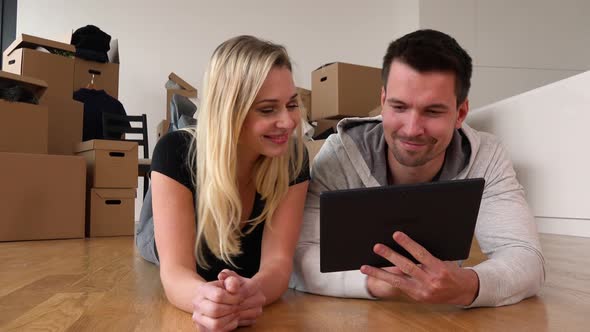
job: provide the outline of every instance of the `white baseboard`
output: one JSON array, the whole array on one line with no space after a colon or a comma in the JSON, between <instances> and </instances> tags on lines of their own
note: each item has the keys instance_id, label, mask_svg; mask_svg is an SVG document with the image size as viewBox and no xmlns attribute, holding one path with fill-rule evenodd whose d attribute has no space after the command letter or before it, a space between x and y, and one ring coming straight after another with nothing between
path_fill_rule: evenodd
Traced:
<instances>
[{"instance_id":1,"label":"white baseboard","mask_svg":"<svg viewBox=\"0 0 590 332\"><path fill-rule=\"evenodd\" d=\"M536 220L539 233L543 233L565 235L583 237L590 237L590 219L576 219L558 218L540 217L536 217Z\"/></svg>"}]
</instances>

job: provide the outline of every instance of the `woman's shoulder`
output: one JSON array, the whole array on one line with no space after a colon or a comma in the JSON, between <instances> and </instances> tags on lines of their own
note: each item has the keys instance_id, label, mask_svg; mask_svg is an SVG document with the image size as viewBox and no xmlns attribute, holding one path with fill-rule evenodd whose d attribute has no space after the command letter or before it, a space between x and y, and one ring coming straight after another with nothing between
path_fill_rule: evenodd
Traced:
<instances>
[{"instance_id":1,"label":"woman's shoulder","mask_svg":"<svg viewBox=\"0 0 590 332\"><path fill-rule=\"evenodd\" d=\"M160 157L169 158L172 156L175 156L180 159L184 159L188 153L191 144L192 136L190 132L183 130L178 130L166 134L159 139L156 144L153 155L153 159L156 159Z\"/></svg>"},{"instance_id":2,"label":"woman's shoulder","mask_svg":"<svg viewBox=\"0 0 590 332\"><path fill-rule=\"evenodd\" d=\"M190 145L191 140L193 136L192 133L186 130L177 130L168 133L162 136L157 142L156 146L164 146L166 147L170 146L174 147Z\"/></svg>"},{"instance_id":3,"label":"woman's shoulder","mask_svg":"<svg viewBox=\"0 0 590 332\"><path fill-rule=\"evenodd\" d=\"M168 133L159 139L154 150L151 167L152 171L156 171L172 178L184 185L193 190L191 175L192 171L190 170L188 161L190 148L193 137L191 133L183 130L180 130Z\"/></svg>"}]
</instances>

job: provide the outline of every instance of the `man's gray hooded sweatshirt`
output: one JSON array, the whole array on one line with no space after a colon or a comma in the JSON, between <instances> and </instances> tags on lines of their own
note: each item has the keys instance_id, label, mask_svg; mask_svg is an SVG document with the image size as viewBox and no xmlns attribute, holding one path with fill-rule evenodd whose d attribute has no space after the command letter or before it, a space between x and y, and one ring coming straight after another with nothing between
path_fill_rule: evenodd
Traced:
<instances>
[{"instance_id":1,"label":"man's gray hooded sweatshirt","mask_svg":"<svg viewBox=\"0 0 590 332\"><path fill-rule=\"evenodd\" d=\"M536 294L544 282L544 261L534 219L528 207L522 186L518 182L511 162L506 151L492 135L477 131L463 124L462 128L456 131L446 152L444 165L438 176L439 180L475 178L485 178L485 186L475 231L476 237L483 252L489 259L472 268L479 276L479 292L475 300L469 307L509 305ZM328 138L313 162L312 175L307 198L302 229L294 260L294 269L289 287L306 292L339 297L372 298L366 287L366 276L357 271L320 273L319 220L319 195L322 191L387 185L387 148L380 116L372 118L354 118L342 120L338 125L338 132ZM359 220L359 227L366 227L370 221ZM457 202L452 208L461 208L461 202Z\"/></svg>"}]
</instances>

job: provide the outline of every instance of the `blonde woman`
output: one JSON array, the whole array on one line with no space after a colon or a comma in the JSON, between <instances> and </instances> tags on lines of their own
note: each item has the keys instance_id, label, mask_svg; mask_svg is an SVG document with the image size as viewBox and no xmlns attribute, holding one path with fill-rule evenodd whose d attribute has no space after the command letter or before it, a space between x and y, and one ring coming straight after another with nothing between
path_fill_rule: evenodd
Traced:
<instances>
[{"instance_id":1,"label":"blonde woman","mask_svg":"<svg viewBox=\"0 0 590 332\"><path fill-rule=\"evenodd\" d=\"M288 286L295 246L298 239L309 178L308 158L303 146L299 126L301 116L289 58L284 47L249 36L239 36L222 43L213 53L205 77L203 94L196 130L172 132L161 138L154 150L151 180L151 195L146 196L145 210L149 210L152 202L153 219L149 217L151 211L142 211L136 239L138 249L144 258L159 265L162 284L169 301L182 310L193 313L193 319L201 330L231 330L239 326L251 325L262 312L263 306L277 300Z\"/></svg>"}]
</instances>

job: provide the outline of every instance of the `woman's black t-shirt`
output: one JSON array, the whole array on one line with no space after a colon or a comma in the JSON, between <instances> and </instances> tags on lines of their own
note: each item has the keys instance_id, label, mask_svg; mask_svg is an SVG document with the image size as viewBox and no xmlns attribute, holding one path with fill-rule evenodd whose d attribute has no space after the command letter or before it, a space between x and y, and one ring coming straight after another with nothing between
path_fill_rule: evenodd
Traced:
<instances>
[{"instance_id":1,"label":"woman's black t-shirt","mask_svg":"<svg viewBox=\"0 0 590 332\"><path fill-rule=\"evenodd\" d=\"M186 131L179 130L165 135L158 142L154 150L151 169L175 180L189 189L194 197L195 189L192 179L192 172L188 166L187 159L192 136ZM256 228L241 238L241 246L242 254L232 258L238 269L216 258L211 252L208 247L204 245L204 255L211 268L206 270L197 265L197 273L207 281L216 280L219 272L227 268L235 271L242 276L250 278L258 272L260 264L262 238L265 222L261 222ZM304 159L302 170L295 180L289 184L292 185L306 181L310 179L308 155L304 148ZM255 218L261 214L265 203L257 192L256 194L253 207L249 220ZM195 217L195 226L198 222Z\"/></svg>"}]
</instances>

